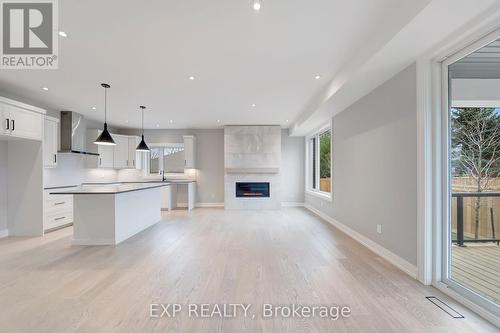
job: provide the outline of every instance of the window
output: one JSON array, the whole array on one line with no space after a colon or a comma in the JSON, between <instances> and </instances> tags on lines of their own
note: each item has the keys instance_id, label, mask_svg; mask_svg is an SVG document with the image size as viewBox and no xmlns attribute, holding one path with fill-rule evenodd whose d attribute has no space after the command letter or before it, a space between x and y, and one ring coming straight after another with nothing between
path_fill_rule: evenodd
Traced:
<instances>
[{"instance_id":1,"label":"window","mask_svg":"<svg viewBox=\"0 0 500 333\"><path fill-rule=\"evenodd\" d=\"M151 148L150 152L144 154L144 161L145 165L144 172L145 176L153 175L184 173L185 160L184 149L184 143L172 143L156 144L152 143L150 148Z\"/></svg>"},{"instance_id":2,"label":"window","mask_svg":"<svg viewBox=\"0 0 500 333\"><path fill-rule=\"evenodd\" d=\"M332 133L331 129L327 127L312 136L308 137L307 150L307 188L310 193L316 195L323 197L331 198L332 186L331 169L332 171L331 155Z\"/></svg>"}]
</instances>

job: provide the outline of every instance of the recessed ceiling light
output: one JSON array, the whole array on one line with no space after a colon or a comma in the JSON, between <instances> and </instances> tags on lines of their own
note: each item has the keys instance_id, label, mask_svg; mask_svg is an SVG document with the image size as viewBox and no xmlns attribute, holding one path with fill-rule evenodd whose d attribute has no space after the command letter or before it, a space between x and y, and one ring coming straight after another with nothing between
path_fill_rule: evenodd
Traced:
<instances>
[{"instance_id":1,"label":"recessed ceiling light","mask_svg":"<svg viewBox=\"0 0 500 333\"><path fill-rule=\"evenodd\" d=\"M67 37L67 33L63 31L59 31L59 36L63 37Z\"/></svg>"},{"instance_id":2,"label":"recessed ceiling light","mask_svg":"<svg viewBox=\"0 0 500 333\"><path fill-rule=\"evenodd\" d=\"M158 124L156 124L157 129L160 125Z\"/></svg>"},{"instance_id":3,"label":"recessed ceiling light","mask_svg":"<svg viewBox=\"0 0 500 333\"><path fill-rule=\"evenodd\" d=\"M96 107L94 106L90 108L93 110L96 110Z\"/></svg>"},{"instance_id":4,"label":"recessed ceiling light","mask_svg":"<svg viewBox=\"0 0 500 333\"><path fill-rule=\"evenodd\" d=\"M251 104L252 108L255 108L257 106L255 105L257 104L253 103Z\"/></svg>"},{"instance_id":5,"label":"recessed ceiling light","mask_svg":"<svg viewBox=\"0 0 500 333\"><path fill-rule=\"evenodd\" d=\"M286 123L290 122L288 121L290 120L286 119Z\"/></svg>"},{"instance_id":6,"label":"recessed ceiling light","mask_svg":"<svg viewBox=\"0 0 500 333\"><path fill-rule=\"evenodd\" d=\"M314 79L317 80L319 80L321 77L321 75L315 75Z\"/></svg>"},{"instance_id":7,"label":"recessed ceiling light","mask_svg":"<svg viewBox=\"0 0 500 333\"><path fill-rule=\"evenodd\" d=\"M173 123L173 120L169 120L169 123Z\"/></svg>"},{"instance_id":8,"label":"recessed ceiling light","mask_svg":"<svg viewBox=\"0 0 500 333\"><path fill-rule=\"evenodd\" d=\"M221 120L217 119L217 123L220 123L220 121Z\"/></svg>"},{"instance_id":9,"label":"recessed ceiling light","mask_svg":"<svg viewBox=\"0 0 500 333\"><path fill-rule=\"evenodd\" d=\"M252 7L255 11L259 11L261 8L261 1L259 0L254 0L253 3Z\"/></svg>"},{"instance_id":10,"label":"recessed ceiling light","mask_svg":"<svg viewBox=\"0 0 500 333\"><path fill-rule=\"evenodd\" d=\"M189 80L193 81L194 79L195 81L195 77L193 76L189 76Z\"/></svg>"},{"instance_id":11,"label":"recessed ceiling light","mask_svg":"<svg viewBox=\"0 0 500 333\"><path fill-rule=\"evenodd\" d=\"M130 120L125 120L125 123L128 123L129 121Z\"/></svg>"},{"instance_id":12,"label":"recessed ceiling light","mask_svg":"<svg viewBox=\"0 0 500 333\"><path fill-rule=\"evenodd\" d=\"M47 87L42 87L42 90L47 91L50 89Z\"/></svg>"}]
</instances>

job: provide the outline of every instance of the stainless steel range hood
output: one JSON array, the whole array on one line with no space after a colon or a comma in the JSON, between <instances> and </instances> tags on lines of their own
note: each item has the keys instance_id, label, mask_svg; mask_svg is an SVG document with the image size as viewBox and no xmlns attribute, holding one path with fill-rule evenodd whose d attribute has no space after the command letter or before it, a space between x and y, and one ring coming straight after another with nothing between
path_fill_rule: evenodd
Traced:
<instances>
[{"instance_id":1,"label":"stainless steel range hood","mask_svg":"<svg viewBox=\"0 0 500 333\"><path fill-rule=\"evenodd\" d=\"M87 123L85 118L81 114L70 111L61 111L60 127L61 153L70 153L91 155L98 156L99 154L88 152L86 146L86 139Z\"/></svg>"}]
</instances>

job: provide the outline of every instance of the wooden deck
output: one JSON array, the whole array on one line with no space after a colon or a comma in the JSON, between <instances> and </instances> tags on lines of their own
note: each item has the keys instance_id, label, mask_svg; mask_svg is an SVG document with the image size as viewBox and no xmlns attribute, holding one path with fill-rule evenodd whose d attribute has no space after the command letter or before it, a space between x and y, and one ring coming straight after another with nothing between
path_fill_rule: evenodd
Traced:
<instances>
[{"instance_id":1,"label":"wooden deck","mask_svg":"<svg viewBox=\"0 0 500 333\"><path fill-rule=\"evenodd\" d=\"M465 247L452 246L452 279L496 302L500 304L500 247L493 243L473 244L467 243Z\"/></svg>"}]
</instances>

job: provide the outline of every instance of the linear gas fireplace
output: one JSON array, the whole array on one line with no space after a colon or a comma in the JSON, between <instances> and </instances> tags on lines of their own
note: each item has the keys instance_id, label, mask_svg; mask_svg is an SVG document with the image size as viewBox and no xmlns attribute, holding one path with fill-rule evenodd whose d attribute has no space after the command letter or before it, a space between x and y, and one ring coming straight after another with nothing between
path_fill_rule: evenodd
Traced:
<instances>
[{"instance_id":1,"label":"linear gas fireplace","mask_svg":"<svg viewBox=\"0 0 500 333\"><path fill-rule=\"evenodd\" d=\"M270 182L236 182L236 197L254 198L265 197L270 197Z\"/></svg>"}]
</instances>

